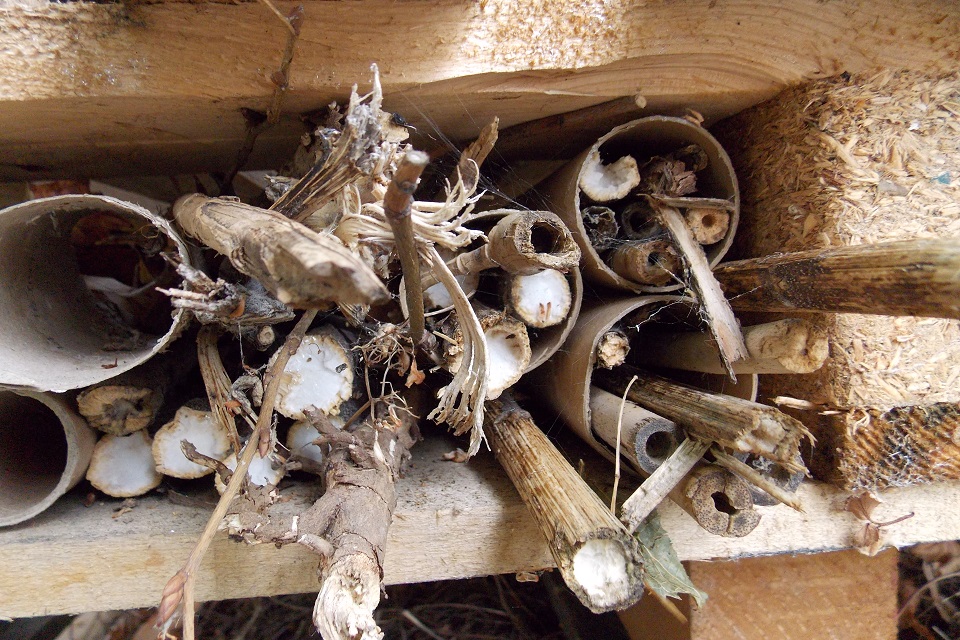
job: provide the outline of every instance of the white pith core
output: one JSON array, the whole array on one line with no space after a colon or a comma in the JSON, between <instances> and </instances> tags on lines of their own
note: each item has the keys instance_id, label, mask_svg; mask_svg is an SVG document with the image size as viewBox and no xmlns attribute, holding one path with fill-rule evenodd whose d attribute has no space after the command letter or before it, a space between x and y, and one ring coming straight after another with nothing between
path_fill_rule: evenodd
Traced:
<instances>
[{"instance_id":1,"label":"white pith core","mask_svg":"<svg viewBox=\"0 0 960 640\"><path fill-rule=\"evenodd\" d=\"M323 451L319 445L312 444L320 435L316 428L307 422L297 422L291 426L288 432L285 444L292 455L321 463L323 459ZM329 419L335 427L342 428L344 420L338 416L334 416Z\"/></svg>"},{"instance_id":2,"label":"white pith core","mask_svg":"<svg viewBox=\"0 0 960 640\"><path fill-rule=\"evenodd\" d=\"M453 306L453 301L446 288L442 283L436 283L425 290L423 295L425 310L430 311L449 308ZM467 296L473 295L476 291L479 278L478 274L466 274L454 276Z\"/></svg>"},{"instance_id":3,"label":"white pith core","mask_svg":"<svg viewBox=\"0 0 960 640\"><path fill-rule=\"evenodd\" d=\"M640 183L640 177L636 161L632 156L624 156L611 164L603 165L598 151L594 150L584 162L579 182L580 187L584 194L596 202L605 202L626 197L632 189Z\"/></svg>"},{"instance_id":4,"label":"white pith core","mask_svg":"<svg viewBox=\"0 0 960 640\"><path fill-rule=\"evenodd\" d=\"M278 411L288 417L299 420L305 418L304 412L313 407L328 414L336 414L342 402L351 396L354 372L349 356L343 346L333 337L324 333L316 333L305 337L297 351L290 359L282 375L278 393Z\"/></svg>"},{"instance_id":5,"label":"white pith core","mask_svg":"<svg viewBox=\"0 0 960 640\"><path fill-rule=\"evenodd\" d=\"M547 269L535 274L516 276L511 285L511 302L518 317L528 326L543 328L558 325L569 315L572 303L572 298L569 283L565 275L557 270Z\"/></svg>"},{"instance_id":6,"label":"white pith core","mask_svg":"<svg viewBox=\"0 0 960 640\"><path fill-rule=\"evenodd\" d=\"M573 559L573 571L575 579L591 597L608 599L627 590L628 586L627 560L624 555L622 546L613 540L593 539L583 544Z\"/></svg>"},{"instance_id":7,"label":"white pith core","mask_svg":"<svg viewBox=\"0 0 960 640\"><path fill-rule=\"evenodd\" d=\"M191 461L185 456L181 447L181 441L185 440L193 444L198 453L221 461L230 454L231 449L230 440L227 432L211 412L195 410L187 407L182 407L171 422L163 426L156 434L153 445L153 455L158 471L173 477L189 479L201 477L213 473L212 469Z\"/></svg>"},{"instance_id":8,"label":"white pith core","mask_svg":"<svg viewBox=\"0 0 960 640\"><path fill-rule=\"evenodd\" d=\"M142 430L125 436L104 436L96 445L86 477L95 488L113 497L131 497L141 495L158 486L163 477L156 471L152 451L152 441L146 431Z\"/></svg>"},{"instance_id":9,"label":"white pith core","mask_svg":"<svg viewBox=\"0 0 960 640\"><path fill-rule=\"evenodd\" d=\"M488 329L484 333L487 343L489 386L488 399L496 399L501 393L519 380L530 361L530 351L528 339L522 325L509 323L496 325Z\"/></svg>"},{"instance_id":10,"label":"white pith core","mask_svg":"<svg viewBox=\"0 0 960 640\"><path fill-rule=\"evenodd\" d=\"M275 454L271 453L263 458L256 452L249 466L247 476L250 483L257 486L272 486L278 484L283 477L284 471L282 464ZM232 471L236 471L237 459L232 453L228 458L223 461L225 466ZM215 485L218 492L222 494L226 488L219 475L215 476Z\"/></svg>"}]
</instances>

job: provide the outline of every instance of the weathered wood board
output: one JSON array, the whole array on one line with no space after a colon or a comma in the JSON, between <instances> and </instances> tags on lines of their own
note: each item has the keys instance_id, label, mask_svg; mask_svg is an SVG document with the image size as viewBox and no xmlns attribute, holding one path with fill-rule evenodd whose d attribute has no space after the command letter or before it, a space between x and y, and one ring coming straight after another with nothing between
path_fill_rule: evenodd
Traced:
<instances>
[{"instance_id":1,"label":"weathered wood board","mask_svg":"<svg viewBox=\"0 0 960 640\"><path fill-rule=\"evenodd\" d=\"M442 134L454 140L470 138L495 115L503 127L637 93L647 98L647 113L678 113L695 108L712 121L744 109L806 79L884 67L917 69L955 66L960 46L960 5L933 0L869 1L694 0L668 3L585 0L573 12L568 5L531 0L419 0L415 2L306 0L303 31L296 49L283 123L261 137L250 166L269 166L290 153L303 129L297 115L347 97L351 84L369 85L371 63L379 63L389 107L413 122L429 145ZM10 3L0 10L0 181L69 174L86 176L157 175L229 168L245 133L240 107L265 110L274 87L269 78L278 65L285 38L285 26L260 3ZM279 2L288 11L295 3Z\"/></svg>"},{"instance_id":2,"label":"weathered wood board","mask_svg":"<svg viewBox=\"0 0 960 640\"><path fill-rule=\"evenodd\" d=\"M32 521L0 532L0 616L17 617L156 605L163 586L188 555L204 526L208 509L177 505L159 496L142 498L135 509L113 518L122 501L99 502L88 508L72 493ZM414 447L415 463L399 486L399 500L388 542L384 579L390 584L427 581L542 569L552 565L552 559L532 517L488 451L467 465L439 460L456 443L435 437ZM799 489L807 511L804 515L782 506L758 508L766 516L749 537L725 538L709 535L673 503L664 503L659 514L682 560L698 560L784 553L804 553L847 548L860 524L843 510L846 496L829 486L810 482ZM214 543L204 563L197 585L198 600L221 599L313 591L317 588L316 562L310 553L293 545L278 549L268 545L250 546L235 543L222 534ZM960 511L942 508L960 500L960 482L892 490L881 495L886 502L874 513L879 520L889 520L913 510L917 516L884 529L884 540L892 546L956 538L960 529Z\"/></svg>"}]
</instances>

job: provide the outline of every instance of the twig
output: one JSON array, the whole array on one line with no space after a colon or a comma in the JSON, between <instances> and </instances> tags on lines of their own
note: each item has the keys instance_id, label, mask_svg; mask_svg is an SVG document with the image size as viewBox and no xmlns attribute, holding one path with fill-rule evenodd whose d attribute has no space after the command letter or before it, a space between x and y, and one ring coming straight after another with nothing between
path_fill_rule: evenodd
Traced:
<instances>
[{"instance_id":1,"label":"twig","mask_svg":"<svg viewBox=\"0 0 960 640\"><path fill-rule=\"evenodd\" d=\"M401 616L409 622L415 627L427 635L434 640L447 640L434 632L416 617L411 611L405 609L401 612Z\"/></svg>"},{"instance_id":2,"label":"twig","mask_svg":"<svg viewBox=\"0 0 960 640\"><path fill-rule=\"evenodd\" d=\"M200 371L202 376L211 410L228 432L235 455L240 450L241 446L234 413L226 406L233 399L231 382L224 368L217 346L220 330L214 325L205 325L200 329L197 339L197 353Z\"/></svg>"},{"instance_id":3,"label":"twig","mask_svg":"<svg viewBox=\"0 0 960 640\"><path fill-rule=\"evenodd\" d=\"M409 151L402 158L387 189L383 203L384 213L393 233L404 279L407 284L405 292L410 324L410 335L415 345L420 343L423 336L425 324L420 272L420 262L413 225L411 204L420 176L429 161L427 154L419 151Z\"/></svg>"},{"instance_id":4,"label":"twig","mask_svg":"<svg viewBox=\"0 0 960 640\"><path fill-rule=\"evenodd\" d=\"M193 593L196 576L202 560L214 537L234 497L247 477L247 472L255 454L265 441L269 444L269 433L281 375L291 355L296 352L305 333L317 314L314 309L305 312L287 338L276 359L265 375L265 393L256 427L241 455L231 478L201 536L183 567L166 583L158 610L158 624L168 627L182 602L184 611L184 640L194 640L194 602Z\"/></svg>"},{"instance_id":5,"label":"twig","mask_svg":"<svg viewBox=\"0 0 960 640\"><path fill-rule=\"evenodd\" d=\"M299 37L303 19L304 10L303 5L297 5L288 16L284 16L270 0L259 0L282 21L289 32L279 67L270 78L274 85L274 89L269 107L265 116L251 109L244 109L243 114L247 122L246 136L239 150L234 164L219 183L219 194L227 193L233 180L249 159L257 139L261 134L276 124L279 120L283 99L289 86L289 72L295 52L295 46Z\"/></svg>"}]
</instances>

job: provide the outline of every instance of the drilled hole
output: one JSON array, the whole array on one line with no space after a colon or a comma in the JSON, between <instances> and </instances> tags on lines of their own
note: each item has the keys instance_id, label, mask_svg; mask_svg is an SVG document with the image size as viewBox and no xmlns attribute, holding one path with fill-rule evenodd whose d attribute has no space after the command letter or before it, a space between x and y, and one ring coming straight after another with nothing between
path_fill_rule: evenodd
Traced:
<instances>
[{"instance_id":1,"label":"drilled hole","mask_svg":"<svg viewBox=\"0 0 960 640\"><path fill-rule=\"evenodd\" d=\"M714 492L711 497L712 497L716 510L729 515L734 515L737 511L730 502L727 496L722 492Z\"/></svg>"}]
</instances>

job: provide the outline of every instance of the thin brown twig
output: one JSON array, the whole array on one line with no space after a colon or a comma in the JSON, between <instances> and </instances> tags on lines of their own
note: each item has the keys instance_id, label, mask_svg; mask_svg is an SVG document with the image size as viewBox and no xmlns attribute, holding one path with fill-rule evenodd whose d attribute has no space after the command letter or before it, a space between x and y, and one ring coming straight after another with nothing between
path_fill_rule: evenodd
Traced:
<instances>
[{"instance_id":1,"label":"thin brown twig","mask_svg":"<svg viewBox=\"0 0 960 640\"><path fill-rule=\"evenodd\" d=\"M412 220L412 199L421 174L429 161L427 154L419 151L408 151L400 161L384 197L383 206L385 216L393 232L405 284L405 292L410 324L410 335L415 345L419 344L423 336L425 324L420 272L420 260Z\"/></svg>"},{"instance_id":2,"label":"thin brown twig","mask_svg":"<svg viewBox=\"0 0 960 640\"><path fill-rule=\"evenodd\" d=\"M247 472L255 454L262 446L264 439L262 434L266 431L268 443L273 413L282 373L290 357L299 347L304 335L317 314L316 309L305 312L287 338L276 358L264 377L265 389L263 400L255 429L238 460L236 468L214 511L211 515L201 536L183 567L170 579L164 589L158 612L158 624L166 626L171 622L179 605L183 603L184 619L183 624L184 640L194 640L194 617L195 613L194 586L199 567L233 499L246 479Z\"/></svg>"}]
</instances>

